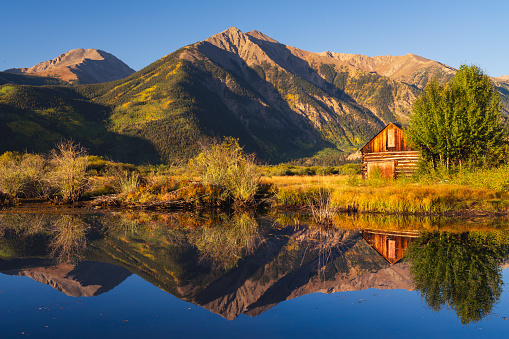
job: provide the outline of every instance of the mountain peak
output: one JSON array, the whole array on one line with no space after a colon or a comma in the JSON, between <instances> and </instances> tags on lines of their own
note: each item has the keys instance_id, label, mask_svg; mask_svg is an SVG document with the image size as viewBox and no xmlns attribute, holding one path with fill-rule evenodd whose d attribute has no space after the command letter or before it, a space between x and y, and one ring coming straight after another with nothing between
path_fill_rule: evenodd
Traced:
<instances>
[{"instance_id":1,"label":"mountain peak","mask_svg":"<svg viewBox=\"0 0 509 339\"><path fill-rule=\"evenodd\" d=\"M243 34L243 32L236 27L233 26L224 31L221 33L237 34Z\"/></svg>"},{"instance_id":2,"label":"mountain peak","mask_svg":"<svg viewBox=\"0 0 509 339\"><path fill-rule=\"evenodd\" d=\"M7 70L7 72L14 73L26 73L31 75L55 77L67 82L78 81L82 83L95 83L111 81L124 78L135 72L132 69L120 60L111 54L101 50L95 49L88 49L78 48L69 51L60 55L54 59L42 62L30 68L20 68Z\"/></svg>"},{"instance_id":3,"label":"mountain peak","mask_svg":"<svg viewBox=\"0 0 509 339\"><path fill-rule=\"evenodd\" d=\"M235 27L230 27L230 28L205 40L211 42L210 40L215 40L227 37L238 39L238 38L242 37L242 40L246 40L249 37L268 42L279 43L279 42L257 30L253 30L249 32L245 33Z\"/></svg>"}]
</instances>

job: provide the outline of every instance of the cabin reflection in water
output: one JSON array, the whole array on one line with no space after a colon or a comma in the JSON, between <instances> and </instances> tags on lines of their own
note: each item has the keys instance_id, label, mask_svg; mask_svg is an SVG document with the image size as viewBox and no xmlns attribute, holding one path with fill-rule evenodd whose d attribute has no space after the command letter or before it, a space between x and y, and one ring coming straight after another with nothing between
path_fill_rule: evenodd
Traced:
<instances>
[{"instance_id":1,"label":"cabin reflection in water","mask_svg":"<svg viewBox=\"0 0 509 339\"><path fill-rule=\"evenodd\" d=\"M392 265L396 263L402 259L410 243L419 236L417 231L393 231L375 230L365 229L361 231L362 237L382 256Z\"/></svg>"}]
</instances>

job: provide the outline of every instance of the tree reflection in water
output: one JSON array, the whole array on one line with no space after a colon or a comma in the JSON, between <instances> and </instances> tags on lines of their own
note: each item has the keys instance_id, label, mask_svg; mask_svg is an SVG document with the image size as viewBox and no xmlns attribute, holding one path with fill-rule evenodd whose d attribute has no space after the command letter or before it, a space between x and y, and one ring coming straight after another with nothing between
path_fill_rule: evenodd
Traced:
<instances>
[{"instance_id":1,"label":"tree reflection in water","mask_svg":"<svg viewBox=\"0 0 509 339\"><path fill-rule=\"evenodd\" d=\"M190 242L194 244L202 255L202 258L209 258L227 270L235 267L240 259L247 255L253 254L263 243L265 239L264 228L260 225L252 214L248 213L241 213L230 216L222 216L221 221L214 225L199 227L192 229L188 235Z\"/></svg>"},{"instance_id":2,"label":"tree reflection in water","mask_svg":"<svg viewBox=\"0 0 509 339\"><path fill-rule=\"evenodd\" d=\"M51 224L50 230L52 234L52 238L49 245L51 251L50 256L55 258L60 262L70 263L71 262L77 262L83 259L83 255L86 245L86 235L89 225L82 220L79 216L63 214Z\"/></svg>"},{"instance_id":3,"label":"tree reflection in water","mask_svg":"<svg viewBox=\"0 0 509 339\"><path fill-rule=\"evenodd\" d=\"M11 214L5 214L0 216L0 236L10 235L6 238L1 239L12 243L10 247L13 253L17 253L21 256L29 256L33 255L42 256L48 256L53 258L60 262L76 262L83 259L83 253L85 249L87 232L90 226L84 219L83 215L76 214L39 214L35 213L27 214Z\"/></svg>"},{"instance_id":4,"label":"tree reflection in water","mask_svg":"<svg viewBox=\"0 0 509 339\"><path fill-rule=\"evenodd\" d=\"M203 306L232 320L242 313L254 316L285 300L317 290L337 291L386 286L387 277L392 274L386 261L377 255L355 230L344 230L332 226L306 225L297 222L285 223L247 213L231 215L207 215L123 212L91 215L81 214L0 214L0 249L5 258L39 258L51 256L61 262L74 262L85 259L122 266L157 286L181 298ZM447 233L426 232L409 247L409 256L414 284L432 310L437 311L443 307L454 309L463 324L478 321L490 313L501 294L502 279L500 265L508 250L509 232L494 231L490 232ZM393 288L412 287L406 275L407 284L400 281L391 282Z\"/></svg>"},{"instance_id":5,"label":"tree reflection in water","mask_svg":"<svg viewBox=\"0 0 509 339\"><path fill-rule=\"evenodd\" d=\"M507 235L497 232L469 232L456 234L450 233L431 232L425 233L410 246L408 254L411 264L411 273L416 287L420 292L423 298L433 311L438 311L444 306L455 311L463 324L480 321L484 317L490 314L495 304L500 298L503 283L500 266L506 256L509 242Z\"/></svg>"}]
</instances>

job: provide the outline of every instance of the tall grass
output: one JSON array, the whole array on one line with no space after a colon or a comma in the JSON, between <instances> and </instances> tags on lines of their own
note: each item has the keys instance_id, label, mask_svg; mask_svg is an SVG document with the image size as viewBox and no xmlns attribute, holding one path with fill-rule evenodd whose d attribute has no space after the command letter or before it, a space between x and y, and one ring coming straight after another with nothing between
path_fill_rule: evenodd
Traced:
<instances>
[{"instance_id":1,"label":"tall grass","mask_svg":"<svg viewBox=\"0 0 509 339\"><path fill-rule=\"evenodd\" d=\"M363 180L352 176L346 177L331 176L325 178L332 193L330 202L332 206L340 209L357 210L363 212L428 213L441 213L454 210L483 210L496 212L507 211L509 207L509 165L493 169L462 170L452 174L433 176L429 174L402 178L395 180L387 180L380 178L372 178L368 180ZM264 183L273 185L275 193L274 205L304 206L308 203L307 196L317 195L319 191L318 177L273 177L263 179Z\"/></svg>"},{"instance_id":2,"label":"tall grass","mask_svg":"<svg viewBox=\"0 0 509 339\"><path fill-rule=\"evenodd\" d=\"M333 191L329 186L324 183L323 177L314 191L310 194L306 196L307 202L307 206L310 210L313 220L317 225L324 226L331 226L333 222L333 218L336 212L336 208L332 204L332 195Z\"/></svg>"},{"instance_id":3,"label":"tall grass","mask_svg":"<svg viewBox=\"0 0 509 339\"><path fill-rule=\"evenodd\" d=\"M136 172L122 171L117 173L115 180L115 187L118 192L122 194L126 194L130 193L134 191L139 187L140 183L140 175Z\"/></svg>"}]
</instances>

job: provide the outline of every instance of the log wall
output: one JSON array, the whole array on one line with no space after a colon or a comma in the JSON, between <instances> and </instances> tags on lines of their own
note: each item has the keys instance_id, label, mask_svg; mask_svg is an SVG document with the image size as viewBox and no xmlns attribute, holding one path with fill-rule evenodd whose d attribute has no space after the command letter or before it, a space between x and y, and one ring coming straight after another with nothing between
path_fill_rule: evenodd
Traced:
<instances>
[{"instance_id":1,"label":"log wall","mask_svg":"<svg viewBox=\"0 0 509 339\"><path fill-rule=\"evenodd\" d=\"M420 159L420 153L417 151L403 151L399 152L381 152L362 154L361 163L361 169L363 178L368 178L368 163L372 167L378 163L382 170L386 167L386 163L390 162L394 162L394 172L392 176L388 174L384 174L384 178L396 178L402 175L412 175L417 168L418 163Z\"/></svg>"},{"instance_id":2,"label":"log wall","mask_svg":"<svg viewBox=\"0 0 509 339\"><path fill-rule=\"evenodd\" d=\"M414 173L420 158L420 153L412 149L407 142L403 130L394 124L389 124L378 134L365 145L361 150L362 157L361 160L361 167L363 178L368 178L370 173L374 168L379 167L384 178L396 178L402 175L410 175ZM394 169L392 173L389 173L390 169Z\"/></svg>"}]
</instances>

